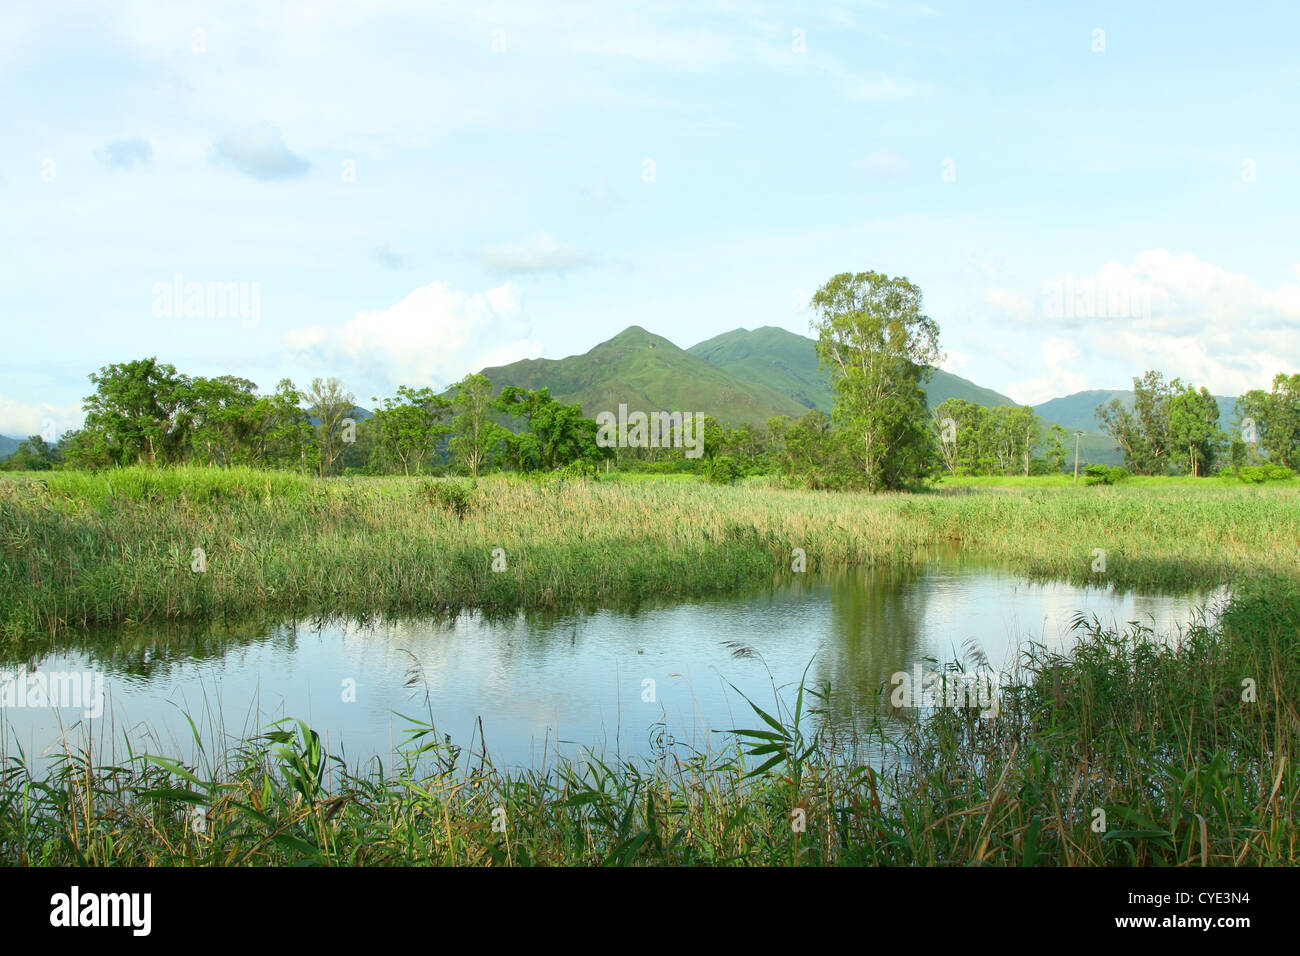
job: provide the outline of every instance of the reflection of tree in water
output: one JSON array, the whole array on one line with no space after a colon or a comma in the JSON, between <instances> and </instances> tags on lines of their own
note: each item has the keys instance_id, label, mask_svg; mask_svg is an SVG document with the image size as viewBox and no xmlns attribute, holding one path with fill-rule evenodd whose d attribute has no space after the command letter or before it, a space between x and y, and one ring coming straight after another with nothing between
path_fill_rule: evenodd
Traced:
<instances>
[{"instance_id":1,"label":"reflection of tree in water","mask_svg":"<svg viewBox=\"0 0 1300 956\"><path fill-rule=\"evenodd\" d=\"M87 666L109 673L149 679L166 676L173 666L181 662L222 658L238 647L267 642L291 648L296 644L298 625L258 622L245 622L238 624L167 625L121 628L104 628L78 634L36 648L29 646L4 653L0 663L12 665L24 664L31 670L51 655L84 655Z\"/></svg>"},{"instance_id":2,"label":"reflection of tree in water","mask_svg":"<svg viewBox=\"0 0 1300 956\"><path fill-rule=\"evenodd\" d=\"M827 708L834 724L841 727L868 726L882 690L887 698L889 675L907 669L921 654L920 637L928 590L917 585L929 572L914 566L884 566L836 575L830 585L831 633L814 667L818 681L829 682L832 696Z\"/></svg>"},{"instance_id":3,"label":"reflection of tree in water","mask_svg":"<svg viewBox=\"0 0 1300 956\"><path fill-rule=\"evenodd\" d=\"M819 579L805 574L775 573L769 582L719 594L693 598L648 594L632 599L604 604L591 603L554 608L520 610L486 608L463 612L485 625L499 638L497 651L506 666L521 662L527 666L542 666L550 662L558 645L580 648L585 640L594 637L621 645L630 654L636 653L648 638L635 624L650 621L666 622L674 614L688 611L690 619L682 625L694 630L723 604L723 614L729 613L728 605L744 608L782 603L816 594L824 585Z\"/></svg>"},{"instance_id":4,"label":"reflection of tree in water","mask_svg":"<svg viewBox=\"0 0 1300 956\"><path fill-rule=\"evenodd\" d=\"M31 670L52 655L80 655L85 657L87 666L112 674L151 679L166 677L175 666L189 662L222 659L243 647L270 645L292 650L297 644L299 635L311 634L339 623L320 619L297 621L255 621L207 623L199 625L164 624L133 627L101 628L72 635L57 641L7 650L0 657L0 664L24 664Z\"/></svg>"}]
</instances>

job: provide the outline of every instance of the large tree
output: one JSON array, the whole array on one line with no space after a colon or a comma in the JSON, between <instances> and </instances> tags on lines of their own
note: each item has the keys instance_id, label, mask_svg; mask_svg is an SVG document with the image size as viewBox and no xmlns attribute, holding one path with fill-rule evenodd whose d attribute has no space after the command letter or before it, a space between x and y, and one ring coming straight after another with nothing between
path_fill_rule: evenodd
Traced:
<instances>
[{"instance_id":1,"label":"large tree","mask_svg":"<svg viewBox=\"0 0 1300 956\"><path fill-rule=\"evenodd\" d=\"M384 458L400 467L404 474L419 473L430 460L439 442L451 429L445 422L452 407L451 400L436 394L428 387L416 389L400 385L396 398L384 398L382 408L376 410L372 419L379 448Z\"/></svg>"},{"instance_id":2,"label":"large tree","mask_svg":"<svg viewBox=\"0 0 1300 956\"><path fill-rule=\"evenodd\" d=\"M480 374L469 374L456 387L450 403L456 414L452 424L453 435L449 444L453 459L475 477L491 458L508 433L491 419L492 401L492 384L486 377Z\"/></svg>"},{"instance_id":3,"label":"large tree","mask_svg":"<svg viewBox=\"0 0 1300 956\"><path fill-rule=\"evenodd\" d=\"M1131 409L1115 397L1095 410L1102 431L1111 436L1121 448L1128 468L1136 474L1157 475L1167 472L1170 461L1169 402L1175 390L1174 383L1167 383L1159 371L1149 371L1141 378L1133 378L1134 398Z\"/></svg>"},{"instance_id":4,"label":"large tree","mask_svg":"<svg viewBox=\"0 0 1300 956\"><path fill-rule=\"evenodd\" d=\"M1244 446L1256 445L1266 452L1269 461L1300 471L1300 373L1289 375L1279 372L1272 384L1272 391L1252 390L1239 397L1236 407Z\"/></svg>"},{"instance_id":5,"label":"large tree","mask_svg":"<svg viewBox=\"0 0 1300 956\"><path fill-rule=\"evenodd\" d=\"M215 465L247 464L252 462L255 447L258 443L257 433L261 425L257 411L256 383L234 376L224 375L211 379L196 377L189 383L183 411L192 457L201 463Z\"/></svg>"},{"instance_id":6,"label":"large tree","mask_svg":"<svg viewBox=\"0 0 1300 956\"><path fill-rule=\"evenodd\" d=\"M817 350L822 364L830 370L835 393L834 421L846 431L862 481L870 491L901 487L932 472L937 456L922 384L939 355L937 323L922 312L922 291L905 278L867 272L837 274L817 291L810 302L816 315L811 327L818 333Z\"/></svg>"},{"instance_id":7,"label":"large tree","mask_svg":"<svg viewBox=\"0 0 1300 956\"><path fill-rule=\"evenodd\" d=\"M597 427L595 420L584 417L580 404L563 404L550 397L548 389L528 390L513 386L506 386L493 404L497 410L521 419L527 424L527 431L509 435L507 441L511 455L520 471L537 470L549 471L576 461L585 460L593 462L610 456L613 451L596 445Z\"/></svg>"},{"instance_id":8,"label":"large tree","mask_svg":"<svg viewBox=\"0 0 1300 956\"><path fill-rule=\"evenodd\" d=\"M1219 427L1220 412L1217 402L1204 386L1198 390L1190 386L1183 386L1175 379L1168 405L1170 443L1193 477L1209 474L1216 456L1216 452L1224 437Z\"/></svg>"},{"instance_id":9,"label":"large tree","mask_svg":"<svg viewBox=\"0 0 1300 956\"><path fill-rule=\"evenodd\" d=\"M307 404L307 411L316 420L317 442L319 457L318 469L322 476L331 473L335 462L343 451L343 421L356 405L354 396L345 390L341 382L336 378L325 380L317 377L302 397Z\"/></svg>"},{"instance_id":10,"label":"large tree","mask_svg":"<svg viewBox=\"0 0 1300 956\"><path fill-rule=\"evenodd\" d=\"M159 363L155 357L103 367L88 377L96 386L96 394L86 397L83 405L86 415L84 431L98 436L107 455L116 464L155 464L178 461L185 443L187 418L184 414L191 383L171 365Z\"/></svg>"},{"instance_id":11,"label":"large tree","mask_svg":"<svg viewBox=\"0 0 1300 956\"><path fill-rule=\"evenodd\" d=\"M1032 453L1034 448L1042 439L1042 420L1038 418L1030 406L1018 405L1012 407L1007 417L1007 425L1012 433L1012 442L1018 459L1023 460L1023 475L1030 476Z\"/></svg>"},{"instance_id":12,"label":"large tree","mask_svg":"<svg viewBox=\"0 0 1300 956\"><path fill-rule=\"evenodd\" d=\"M307 411L301 407L302 395L290 378L280 379L273 394L260 398L256 404L254 412L258 425L253 451L254 460L268 465L296 467L302 472L317 467L318 461L314 429Z\"/></svg>"},{"instance_id":13,"label":"large tree","mask_svg":"<svg viewBox=\"0 0 1300 956\"><path fill-rule=\"evenodd\" d=\"M1053 473L1059 474L1065 471L1065 465L1068 454L1066 429L1059 424L1054 423L1049 427L1044 456Z\"/></svg>"}]
</instances>

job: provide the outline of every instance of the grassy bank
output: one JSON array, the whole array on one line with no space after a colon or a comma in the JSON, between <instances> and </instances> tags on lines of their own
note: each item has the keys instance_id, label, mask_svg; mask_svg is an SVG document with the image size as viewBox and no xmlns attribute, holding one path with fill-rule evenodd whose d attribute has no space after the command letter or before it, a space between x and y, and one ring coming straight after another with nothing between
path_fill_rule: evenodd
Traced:
<instances>
[{"instance_id":1,"label":"grassy bank","mask_svg":"<svg viewBox=\"0 0 1300 956\"><path fill-rule=\"evenodd\" d=\"M81 626L297 613L421 612L466 607L503 608L590 604L723 591L790 572L792 548L805 550L808 570L917 561L935 546L958 546L987 554L1027 573L1123 586L1202 587L1274 573L1300 578L1300 496L1287 487L1125 485L1088 488L1031 488L952 494L873 496L682 481L530 481L492 477L473 486L443 479L318 479L277 472L129 469L98 475L70 472L0 481L0 635L14 640ZM1093 571L1095 549L1106 550L1106 570ZM194 549L202 549L205 565L199 572Z\"/></svg>"},{"instance_id":2,"label":"grassy bank","mask_svg":"<svg viewBox=\"0 0 1300 956\"><path fill-rule=\"evenodd\" d=\"M1037 655L1002 693L999 716L982 721L972 709L896 714L878 725L885 759L865 765L821 734L815 710L829 703L810 689L798 701L788 689L747 718L753 730L732 735L721 756L703 757L679 749L660 762L609 764L592 759L528 772L500 773L483 754L453 756L435 728L417 725L397 767L341 768L307 727L290 723L190 767L144 755L111 767L89 752L67 756L52 775L38 778L18 759L0 771L0 865L261 865L920 864L933 865L1294 865L1297 861L1300 651L1300 593L1294 583L1272 581L1243 585L1218 623L1198 625L1173 648L1141 630L1123 634L1088 628L1068 658ZM772 757L775 763L758 774L747 770Z\"/></svg>"}]
</instances>

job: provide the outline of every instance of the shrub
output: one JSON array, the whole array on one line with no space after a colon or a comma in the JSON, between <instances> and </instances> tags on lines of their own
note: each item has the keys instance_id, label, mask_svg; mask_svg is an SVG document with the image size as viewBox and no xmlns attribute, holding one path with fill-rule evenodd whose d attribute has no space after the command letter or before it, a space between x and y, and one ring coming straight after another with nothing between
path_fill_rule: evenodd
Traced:
<instances>
[{"instance_id":1,"label":"shrub","mask_svg":"<svg viewBox=\"0 0 1300 956\"><path fill-rule=\"evenodd\" d=\"M728 484L734 483L743 473L741 466L731 456L717 456L708 460L704 468L704 478L711 483Z\"/></svg>"},{"instance_id":2,"label":"shrub","mask_svg":"<svg viewBox=\"0 0 1300 956\"><path fill-rule=\"evenodd\" d=\"M1130 477L1129 472L1122 467L1097 464L1089 464L1084 469L1084 485L1096 485L1101 484L1110 485L1124 480Z\"/></svg>"},{"instance_id":3,"label":"shrub","mask_svg":"<svg viewBox=\"0 0 1300 956\"><path fill-rule=\"evenodd\" d=\"M1238 478L1245 483L1257 484L1269 481L1279 481L1288 480L1296 474L1290 469L1275 463L1267 463L1259 466L1243 466L1238 471Z\"/></svg>"},{"instance_id":4,"label":"shrub","mask_svg":"<svg viewBox=\"0 0 1300 956\"><path fill-rule=\"evenodd\" d=\"M421 486L424 494L431 503L453 514L459 519L463 519L468 513L471 507L473 498L473 485L459 480L444 479L425 481Z\"/></svg>"},{"instance_id":5,"label":"shrub","mask_svg":"<svg viewBox=\"0 0 1300 956\"><path fill-rule=\"evenodd\" d=\"M569 463L555 472L556 477L562 480L577 479L598 480L599 470L595 463L580 459Z\"/></svg>"}]
</instances>

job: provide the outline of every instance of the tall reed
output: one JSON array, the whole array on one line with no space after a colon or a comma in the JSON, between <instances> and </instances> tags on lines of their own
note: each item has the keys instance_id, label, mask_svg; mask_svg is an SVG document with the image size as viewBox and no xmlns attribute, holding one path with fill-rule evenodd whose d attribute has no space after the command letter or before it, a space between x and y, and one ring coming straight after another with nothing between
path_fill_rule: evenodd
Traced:
<instances>
[{"instance_id":1,"label":"tall reed","mask_svg":"<svg viewBox=\"0 0 1300 956\"><path fill-rule=\"evenodd\" d=\"M1025 573L1121 587L1203 588L1269 573L1300 575L1300 499L1291 488L1223 485L1021 489L950 495L869 495L682 481L537 481L495 477L471 485L447 479L318 479L277 472L205 469L132 469L93 475L66 471L41 478L0 478L0 637L19 639L83 626L297 613L425 612L462 608L536 608L717 592L791 573L796 548L803 551L809 573L849 566L916 563L941 546L981 552Z\"/></svg>"}]
</instances>

